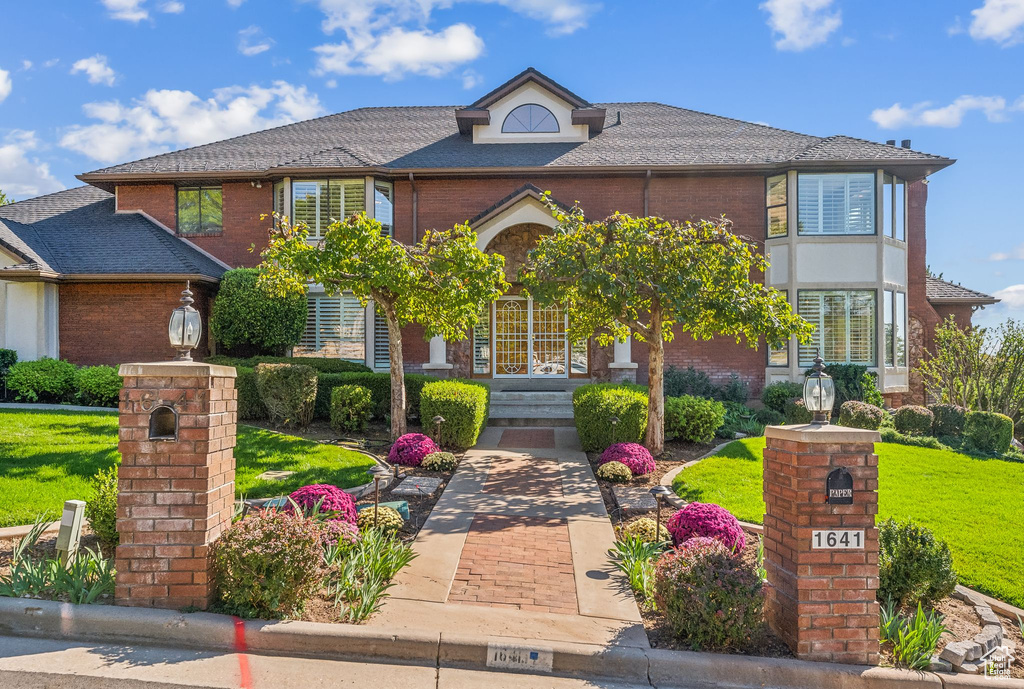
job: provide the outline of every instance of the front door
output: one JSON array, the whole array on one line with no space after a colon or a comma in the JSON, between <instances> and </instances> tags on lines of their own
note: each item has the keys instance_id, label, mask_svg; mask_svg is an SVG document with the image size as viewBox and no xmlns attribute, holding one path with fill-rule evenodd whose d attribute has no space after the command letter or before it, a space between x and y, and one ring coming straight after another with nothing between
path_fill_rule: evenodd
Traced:
<instances>
[{"instance_id":1,"label":"front door","mask_svg":"<svg viewBox=\"0 0 1024 689\"><path fill-rule=\"evenodd\" d=\"M566 336L567 324L565 315L560 306L541 307L529 299L518 297L506 297L498 300L494 306L493 319L494 377L568 378L568 366L569 348Z\"/></svg>"}]
</instances>

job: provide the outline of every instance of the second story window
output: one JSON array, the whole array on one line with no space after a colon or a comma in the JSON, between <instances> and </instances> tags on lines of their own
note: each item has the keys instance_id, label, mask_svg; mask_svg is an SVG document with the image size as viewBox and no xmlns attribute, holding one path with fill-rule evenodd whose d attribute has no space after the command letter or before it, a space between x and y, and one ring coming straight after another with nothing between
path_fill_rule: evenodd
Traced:
<instances>
[{"instance_id":1,"label":"second story window","mask_svg":"<svg viewBox=\"0 0 1024 689\"><path fill-rule=\"evenodd\" d=\"M309 228L309 239L321 239L332 220L339 220L366 210L365 199L366 193L364 179L347 180L292 181L292 213L291 222L296 223L305 223Z\"/></svg>"},{"instance_id":2,"label":"second story window","mask_svg":"<svg viewBox=\"0 0 1024 689\"><path fill-rule=\"evenodd\" d=\"M787 174L782 174L768 177L766 182L767 232L767 238L784 237L788 234L787 205L788 200L787 179Z\"/></svg>"},{"instance_id":3,"label":"second story window","mask_svg":"<svg viewBox=\"0 0 1024 689\"><path fill-rule=\"evenodd\" d=\"M906 180L887 174L884 176L883 215L883 225L884 235L905 242L906 212Z\"/></svg>"},{"instance_id":4,"label":"second story window","mask_svg":"<svg viewBox=\"0 0 1024 689\"><path fill-rule=\"evenodd\" d=\"M394 215L393 188L390 183L377 181L374 185L374 216L382 225L382 233L393 237L393 221Z\"/></svg>"},{"instance_id":5,"label":"second story window","mask_svg":"<svg viewBox=\"0 0 1024 689\"><path fill-rule=\"evenodd\" d=\"M555 133L559 132L558 122L552 112L543 106L536 104L524 104L513 109L507 116L502 125L501 132L506 133Z\"/></svg>"},{"instance_id":6,"label":"second story window","mask_svg":"<svg viewBox=\"0 0 1024 689\"><path fill-rule=\"evenodd\" d=\"M190 236L221 233L223 229L223 214L222 187L179 187L177 191L177 232L181 235Z\"/></svg>"},{"instance_id":7,"label":"second story window","mask_svg":"<svg viewBox=\"0 0 1024 689\"><path fill-rule=\"evenodd\" d=\"M798 177L798 226L800 235L870 235L875 233L875 175L871 173L801 173Z\"/></svg>"}]
</instances>

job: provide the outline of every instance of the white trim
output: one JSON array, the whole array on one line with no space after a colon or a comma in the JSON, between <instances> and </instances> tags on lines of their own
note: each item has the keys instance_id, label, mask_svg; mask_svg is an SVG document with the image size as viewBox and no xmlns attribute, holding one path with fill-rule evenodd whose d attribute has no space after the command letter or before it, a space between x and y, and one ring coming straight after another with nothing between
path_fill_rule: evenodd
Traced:
<instances>
[{"instance_id":1,"label":"white trim","mask_svg":"<svg viewBox=\"0 0 1024 689\"><path fill-rule=\"evenodd\" d=\"M553 229L557 224L549 209L533 196L526 196L473 229L478 234L477 247L484 251L494 238L503 230L515 225L524 224L539 224Z\"/></svg>"}]
</instances>

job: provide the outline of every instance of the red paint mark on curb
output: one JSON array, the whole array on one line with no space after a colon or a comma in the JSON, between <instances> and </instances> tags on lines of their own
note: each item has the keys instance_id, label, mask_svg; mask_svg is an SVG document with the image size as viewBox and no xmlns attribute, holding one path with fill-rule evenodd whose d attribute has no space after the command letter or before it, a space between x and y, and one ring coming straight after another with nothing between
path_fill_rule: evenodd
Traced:
<instances>
[{"instance_id":1,"label":"red paint mark on curb","mask_svg":"<svg viewBox=\"0 0 1024 689\"><path fill-rule=\"evenodd\" d=\"M251 674L247 655L245 655L247 648L245 637L244 621L238 617L234 617L235 640L234 644L236 652L238 655L240 675L240 689L252 689L252 685Z\"/></svg>"}]
</instances>

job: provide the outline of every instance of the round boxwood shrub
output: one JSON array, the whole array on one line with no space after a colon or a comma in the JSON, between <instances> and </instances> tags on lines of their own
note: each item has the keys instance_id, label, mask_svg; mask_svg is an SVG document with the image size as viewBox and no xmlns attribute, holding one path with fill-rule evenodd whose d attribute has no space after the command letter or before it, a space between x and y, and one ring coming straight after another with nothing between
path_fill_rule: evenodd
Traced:
<instances>
[{"instance_id":1,"label":"round boxwood shrub","mask_svg":"<svg viewBox=\"0 0 1024 689\"><path fill-rule=\"evenodd\" d=\"M317 388L317 375L315 370L308 366L300 365L260 363L255 369L256 383L260 398L267 410L269 419L278 426L306 428L312 420Z\"/></svg>"},{"instance_id":2,"label":"round boxwood shrub","mask_svg":"<svg viewBox=\"0 0 1024 689\"><path fill-rule=\"evenodd\" d=\"M358 518L358 527L361 532L371 528L377 528L387 534L392 535L396 533L402 528L404 521L400 513L393 508L388 506L378 505L376 521L374 515L374 507L366 507L359 511Z\"/></svg>"},{"instance_id":3,"label":"round boxwood shrub","mask_svg":"<svg viewBox=\"0 0 1024 689\"><path fill-rule=\"evenodd\" d=\"M648 396L646 390L639 386L607 383L579 385L573 392L573 408L575 425L584 451L601 451L616 442L640 442L646 432ZM617 419L616 423L612 424L612 419Z\"/></svg>"},{"instance_id":4,"label":"round boxwood shrub","mask_svg":"<svg viewBox=\"0 0 1024 689\"><path fill-rule=\"evenodd\" d=\"M665 399L665 440L677 439L694 443L707 443L713 440L715 433L725 421L725 407L721 402L693 396L686 395L679 397Z\"/></svg>"},{"instance_id":5,"label":"round boxwood shrub","mask_svg":"<svg viewBox=\"0 0 1024 689\"><path fill-rule=\"evenodd\" d=\"M300 611L322 586L324 574L323 536L324 526L316 519L284 511L269 510L253 513L229 527L212 546L212 567L218 607L223 612L247 618L271 618L291 616Z\"/></svg>"},{"instance_id":6,"label":"round boxwood shrub","mask_svg":"<svg viewBox=\"0 0 1024 689\"><path fill-rule=\"evenodd\" d=\"M717 539L734 553L742 551L746 544L746 539L738 520L727 510L715 504L694 502L688 504L671 516L667 524L668 529L672 536L674 545L679 545L694 537L705 537Z\"/></svg>"},{"instance_id":7,"label":"round boxwood shrub","mask_svg":"<svg viewBox=\"0 0 1024 689\"><path fill-rule=\"evenodd\" d=\"M359 385L340 385L333 388L331 392L331 401L330 422L333 429L339 433L362 431L372 416L373 406L372 397L369 389Z\"/></svg>"},{"instance_id":8,"label":"round boxwood shrub","mask_svg":"<svg viewBox=\"0 0 1024 689\"><path fill-rule=\"evenodd\" d=\"M763 582L750 565L746 565L717 540L710 538L694 538L659 558L655 568L655 600L674 635L695 649L714 649L735 648L748 642L761 626L764 601Z\"/></svg>"},{"instance_id":9,"label":"round boxwood shrub","mask_svg":"<svg viewBox=\"0 0 1024 689\"><path fill-rule=\"evenodd\" d=\"M354 523L356 518L356 511L354 499L338 487L328 484L311 484L298 489L289 495L290 501L294 502L304 512L309 513L319 505L318 511L320 514L331 513L331 519ZM290 502L288 508L292 509Z\"/></svg>"},{"instance_id":10,"label":"round boxwood shrub","mask_svg":"<svg viewBox=\"0 0 1024 689\"><path fill-rule=\"evenodd\" d=\"M618 461L610 461L599 466L595 475L600 479L612 482L628 482L634 477L628 466Z\"/></svg>"},{"instance_id":11,"label":"round boxwood shrub","mask_svg":"<svg viewBox=\"0 0 1024 689\"><path fill-rule=\"evenodd\" d=\"M424 385L420 393L420 418L424 428L434 429L433 420L436 416L441 416L444 420L440 427L438 442L443 446L461 450L474 446L480 433L486 424L488 412L489 388L485 385L474 382L459 380L440 380Z\"/></svg>"},{"instance_id":12,"label":"round boxwood shrub","mask_svg":"<svg viewBox=\"0 0 1024 689\"><path fill-rule=\"evenodd\" d=\"M389 452L388 463L409 466L419 466L427 455L440 451L432 439L421 433L407 433L396 440Z\"/></svg>"},{"instance_id":13,"label":"round boxwood shrub","mask_svg":"<svg viewBox=\"0 0 1024 689\"><path fill-rule=\"evenodd\" d=\"M118 406L122 379L117 373L117 369L111 366L98 365L79 369L76 375L76 385L78 393L78 398L81 403L90 406L113 407Z\"/></svg>"},{"instance_id":14,"label":"round boxwood shrub","mask_svg":"<svg viewBox=\"0 0 1024 689\"><path fill-rule=\"evenodd\" d=\"M623 527L621 531L623 536L637 538L646 542L664 542L670 540L671 536L667 529L664 525L656 525L655 519L644 517L630 522Z\"/></svg>"},{"instance_id":15,"label":"round boxwood shrub","mask_svg":"<svg viewBox=\"0 0 1024 689\"><path fill-rule=\"evenodd\" d=\"M995 412L973 411L967 414L964 427L964 436L971 447L982 452L1003 454L1008 451L1012 442L1014 426L1010 417Z\"/></svg>"},{"instance_id":16,"label":"round boxwood shrub","mask_svg":"<svg viewBox=\"0 0 1024 689\"><path fill-rule=\"evenodd\" d=\"M884 603L891 600L899 606L916 607L917 603L929 607L952 593L957 583L957 575L953 568L952 559L949 549L945 542L936 539L931 531L910 521L898 522L891 518L879 525L879 579L878 600Z\"/></svg>"},{"instance_id":17,"label":"round boxwood shrub","mask_svg":"<svg viewBox=\"0 0 1024 689\"><path fill-rule=\"evenodd\" d=\"M928 407L933 415L932 435L958 437L963 434L968 409L954 404L935 404Z\"/></svg>"},{"instance_id":18,"label":"round boxwood shrub","mask_svg":"<svg viewBox=\"0 0 1024 689\"><path fill-rule=\"evenodd\" d=\"M94 497L86 502L85 515L92 530L100 540L101 544L107 549L108 554L113 554L113 550L119 543L119 535L116 527L117 513L118 478L118 469L116 465L105 470L101 470L91 479L90 484L94 491Z\"/></svg>"},{"instance_id":19,"label":"round boxwood shrub","mask_svg":"<svg viewBox=\"0 0 1024 689\"><path fill-rule=\"evenodd\" d=\"M802 424L807 424L811 423L813 416L812 412L807 410L802 398L794 398L786 401L784 412L785 422L787 425Z\"/></svg>"},{"instance_id":20,"label":"round boxwood shrub","mask_svg":"<svg viewBox=\"0 0 1024 689\"><path fill-rule=\"evenodd\" d=\"M428 470L442 472L453 471L458 466L458 460L455 455L449 452L434 452L426 456L421 463L421 467Z\"/></svg>"},{"instance_id":21,"label":"round boxwood shrub","mask_svg":"<svg viewBox=\"0 0 1024 689\"><path fill-rule=\"evenodd\" d=\"M906 405L897 409L893 416L894 427L900 432L908 435L919 436L930 434L933 426L934 416L931 411L924 407L916 405Z\"/></svg>"},{"instance_id":22,"label":"round boxwood shrub","mask_svg":"<svg viewBox=\"0 0 1024 689\"><path fill-rule=\"evenodd\" d=\"M209 320L211 335L215 340L229 349L237 348L251 350L257 353L281 354L288 347L298 343L304 331L307 317L307 301L305 295L296 293L280 296L273 295L258 284L259 270L254 268L240 268L226 271L221 278L219 290L213 304Z\"/></svg>"},{"instance_id":23,"label":"round boxwood shrub","mask_svg":"<svg viewBox=\"0 0 1024 689\"><path fill-rule=\"evenodd\" d=\"M18 401L57 403L69 401L75 390L76 377L77 371L75 366L69 362L48 358L44 358L34 361L24 361L13 364L7 373L6 382L9 392L13 394Z\"/></svg>"},{"instance_id":24,"label":"round boxwood shrub","mask_svg":"<svg viewBox=\"0 0 1024 689\"><path fill-rule=\"evenodd\" d=\"M840 409L839 425L847 427L874 430L878 430L885 415L885 411L877 406L864 402L851 400L843 403Z\"/></svg>"},{"instance_id":25,"label":"round boxwood shrub","mask_svg":"<svg viewBox=\"0 0 1024 689\"><path fill-rule=\"evenodd\" d=\"M763 408L755 411L754 416L755 420L760 424L767 426L772 425L781 425L785 423L785 417L783 413L769 408Z\"/></svg>"},{"instance_id":26,"label":"round boxwood shrub","mask_svg":"<svg viewBox=\"0 0 1024 689\"><path fill-rule=\"evenodd\" d=\"M801 397L803 387L800 383L781 381L766 385L762 390L761 399L766 408L774 411L781 415L784 415L787 402L795 398Z\"/></svg>"},{"instance_id":27,"label":"round boxwood shrub","mask_svg":"<svg viewBox=\"0 0 1024 689\"><path fill-rule=\"evenodd\" d=\"M649 450L637 443L617 443L608 447L602 454L599 461L600 466L610 462L619 462L625 465L631 472L633 476L647 475L655 470L655 461Z\"/></svg>"}]
</instances>

